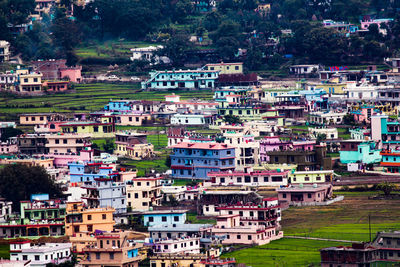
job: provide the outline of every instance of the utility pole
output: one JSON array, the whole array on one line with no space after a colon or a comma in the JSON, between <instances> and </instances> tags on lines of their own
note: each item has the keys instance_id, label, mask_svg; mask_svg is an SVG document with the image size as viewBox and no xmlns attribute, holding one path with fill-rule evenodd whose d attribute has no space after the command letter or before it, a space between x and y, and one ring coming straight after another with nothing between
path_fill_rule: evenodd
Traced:
<instances>
[{"instance_id":1,"label":"utility pole","mask_svg":"<svg viewBox=\"0 0 400 267\"><path fill-rule=\"evenodd\" d=\"M372 242L371 229L371 217L370 212L368 216L369 226L369 234L370 244Z\"/></svg>"}]
</instances>

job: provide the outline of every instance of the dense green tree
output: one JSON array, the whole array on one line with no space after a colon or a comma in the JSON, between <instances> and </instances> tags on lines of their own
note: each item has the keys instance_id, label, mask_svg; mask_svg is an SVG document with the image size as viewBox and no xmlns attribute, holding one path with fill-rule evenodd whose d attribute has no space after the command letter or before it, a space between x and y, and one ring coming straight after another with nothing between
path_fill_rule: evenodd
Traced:
<instances>
[{"instance_id":1,"label":"dense green tree","mask_svg":"<svg viewBox=\"0 0 400 267\"><path fill-rule=\"evenodd\" d=\"M63 196L58 184L57 186L43 167L35 166L30 166L15 164L6 166L0 170L0 195L13 203L13 210L19 211L20 207L19 206L20 201L25 200L29 200L31 194L40 193L48 193L50 197L57 198Z\"/></svg>"},{"instance_id":2,"label":"dense green tree","mask_svg":"<svg viewBox=\"0 0 400 267\"><path fill-rule=\"evenodd\" d=\"M206 15L203 21L203 26L209 31L214 31L217 29L221 22L221 17L219 13L215 12L211 12Z\"/></svg>"},{"instance_id":3,"label":"dense green tree","mask_svg":"<svg viewBox=\"0 0 400 267\"><path fill-rule=\"evenodd\" d=\"M23 133L23 131L19 129L11 127L7 127L9 128L4 128L2 134L1 133L1 138L0 140L3 142L7 141L10 137L15 137Z\"/></svg>"},{"instance_id":4,"label":"dense green tree","mask_svg":"<svg viewBox=\"0 0 400 267\"><path fill-rule=\"evenodd\" d=\"M193 48L193 44L189 41L189 35L179 34L171 37L166 43L164 47L160 52L160 54L166 55L171 61L173 66L178 67L179 67L183 66L186 60L187 56L187 51L191 50Z\"/></svg>"}]
</instances>

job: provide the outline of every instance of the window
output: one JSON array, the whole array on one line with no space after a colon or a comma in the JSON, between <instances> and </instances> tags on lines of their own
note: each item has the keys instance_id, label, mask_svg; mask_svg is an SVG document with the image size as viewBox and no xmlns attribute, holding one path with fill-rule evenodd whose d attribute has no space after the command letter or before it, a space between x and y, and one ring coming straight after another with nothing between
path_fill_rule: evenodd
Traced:
<instances>
[{"instance_id":1,"label":"window","mask_svg":"<svg viewBox=\"0 0 400 267\"><path fill-rule=\"evenodd\" d=\"M106 214L102 214L102 219L105 220L106 220L107 215Z\"/></svg>"},{"instance_id":2,"label":"window","mask_svg":"<svg viewBox=\"0 0 400 267\"><path fill-rule=\"evenodd\" d=\"M114 253L112 252L110 252L109 256L111 261L112 260L114 259Z\"/></svg>"},{"instance_id":3,"label":"window","mask_svg":"<svg viewBox=\"0 0 400 267\"><path fill-rule=\"evenodd\" d=\"M167 217L166 216L162 216L162 222L166 222L167 221Z\"/></svg>"},{"instance_id":4,"label":"window","mask_svg":"<svg viewBox=\"0 0 400 267\"><path fill-rule=\"evenodd\" d=\"M93 225L87 225L87 231L89 232L93 232Z\"/></svg>"},{"instance_id":5,"label":"window","mask_svg":"<svg viewBox=\"0 0 400 267\"><path fill-rule=\"evenodd\" d=\"M241 239L241 235L237 235L237 239Z\"/></svg>"},{"instance_id":6,"label":"window","mask_svg":"<svg viewBox=\"0 0 400 267\"><path fill-rule=\"evenodd\" d=\"M92 215L88 215L87 218L87 220L92 220Z\"/></svg>"},{"instance_id":7,"label":"window","mask_svg":"<svg viewBox=\"0 0 400 267\"><path fill-rule=\"evenodd\" d=\"M287 197L286 194L287 193L283 193L282 197L285 198Z\"/></svg>"},{"instance_id":8,"label":"window","mask_svg":"<svg viewBox=\"0 0 400 267\"><path fill-rule=\"evenodd\" d=\"M148 219L149 222L154 222L154 217L150 216Z\"/></svg>"},{"instance_id":9,"label":"window","mask_svg":"<svg viewBox=\"0 0 400 267\"><path fill-rule=\"evenodd\" d=\"M96 259L100 259L100 253L98 252L96 252Z\"/></svg>"},{"instance_id":10,"label":"window","mask_svg":"<svg viewBox=\"0 0 400 267\"><path fill-rule=\"evenodd\" d=\"M308 198L311 198L312 197L311 193L308 193Z\"/></svg>"},{"instance_id":11,"label":"window","mask_svg":"<svg viewBox=\"0 0 400 267\"><path fill-rule=\"evenodd\" d=\"M174 216L174 221L177 222L179 221L179 216Z\"/></svg>"},{"instance_id":12,"label":"window","mask_svg":"<svg viewBox=\"0 0 400 267\"><path fill-rule=\"evenodd\" d=\"M34 256L35 260L35 261L39 261L40 259L40 255L36 255Z\"/></svg>"},{"instance_id":13,"label":"window","mask_svg":"<svg viewBox=\"0 0 400 267\"><path fill-rule=\"evenodd\" d=\"M248 240L252 240L252 236L250 235L248 235Z\"/></svg>"},{"instance_id":14,"label":"window","mask_svg":"<svg viewBox=\"0 0 400 267\"><path fill-rule=\"evenodd\" d=\"M27 255L23 255L22 259L25 261L28 260L28 259Z\"/></svg>"}]
</instances>

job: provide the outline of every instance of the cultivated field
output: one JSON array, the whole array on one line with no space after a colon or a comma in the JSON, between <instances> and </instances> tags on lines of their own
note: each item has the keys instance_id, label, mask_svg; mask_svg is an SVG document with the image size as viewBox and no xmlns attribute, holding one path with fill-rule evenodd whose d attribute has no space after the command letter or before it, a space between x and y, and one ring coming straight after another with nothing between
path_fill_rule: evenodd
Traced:
<instances>
[{"instance_id":1,"label":"cultivated field","mask_svg":"<svg viewBox=\"0 0 400 267\"><path fill-rule=\"evenodd\" d=\"M369 241L369 231L368 216L371 215L371 226L372 240L375 236L376 232L387 230L396 230L400 229L400 199L390 200L374 200L368 198L379 193L373 191L371 192L334 192L338 195L345 195L345 200L330 205L321 207L299 207L293 208L283 211L282 218L282 228L285 236L293 236L312 237L326 239L357 241ZM310 266L310 264L319 265L320 259L318 250L325 247L343 245L348 245L351 243L313 240L284 238L283 240L274 241L270 244L263 246L251 248L224 254L224 257L235 257L238 261L254 267L260 266Z\"/></svg>"},{"instance_id":2,"label":"cultivated field","mask_svg":"<svg viewBox=\"0 0 400 267\"><path fill-rule=\"evenodd\" d=\"M111 99L159 100L165 100L164 96L171 93L166 91L154 92L138 92L140 84L112 84L98 83L96 84L80 84L75 86L75 90L69 92L40 96L31 96L19 97L12 95L4 94L0 95L0 119L16 119L16 114L27 113L52 112L90 112L100 110ZM181 99L190 99L194 98L211 99L213 95L211 90L203 91L175 91L175 93L181 96Z\"/></svg>"}]
</instances>

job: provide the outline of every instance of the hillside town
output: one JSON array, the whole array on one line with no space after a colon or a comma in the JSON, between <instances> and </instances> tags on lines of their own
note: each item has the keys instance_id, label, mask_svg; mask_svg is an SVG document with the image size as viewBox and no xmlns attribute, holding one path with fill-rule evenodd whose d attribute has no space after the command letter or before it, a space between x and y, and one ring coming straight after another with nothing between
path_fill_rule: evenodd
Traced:
<instances>
[{"instance_id":1,"label":"hillside town","mask_svg":"<svg viewBox=\"0 0 400 267\"><path fill-rule=\"evenodd\" d=\"M172 267L321 266L325 267L364 266L388 267L400 265L400 57L400 4L395 1L340 1L246 1L242 0L196 1L129 1L5 0L0 11L0 266L65 267L75 266Z\"/></svg>"}]
</instances>

